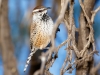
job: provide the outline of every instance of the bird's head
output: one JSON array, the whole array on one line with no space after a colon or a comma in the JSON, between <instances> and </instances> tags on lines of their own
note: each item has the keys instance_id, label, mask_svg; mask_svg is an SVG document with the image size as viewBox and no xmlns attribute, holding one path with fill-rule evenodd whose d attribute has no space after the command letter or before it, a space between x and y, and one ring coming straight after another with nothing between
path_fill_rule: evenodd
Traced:
<instances>
[{"instance_id":1,"label":"bird's head","mask_svg":"<svg viewBox=\"0 0 100 75\"><path fill-rule=\"evenodd\" d=\"M34 20L38 19L42 20L46 20L50 17L47 15L47 10L52 8L50 8L50 7L38 6L34 8L32 12L33 16L33 17Z\"/></svg>"}]
</instances>

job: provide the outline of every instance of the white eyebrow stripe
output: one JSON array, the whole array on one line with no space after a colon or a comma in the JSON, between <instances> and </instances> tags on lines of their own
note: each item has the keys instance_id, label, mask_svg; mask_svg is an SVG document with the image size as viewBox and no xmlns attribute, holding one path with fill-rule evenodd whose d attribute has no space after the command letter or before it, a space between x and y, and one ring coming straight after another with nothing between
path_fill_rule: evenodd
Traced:
<instances>
[{"instance_id":1,"label":"white eyebrow stripe","mask_svg":"<svg viewBox=\"0 0 100 75\"><path fill-rule=\"evenodd\" d=\"M39 11L46 9L44 8L40 8L42 9L37 9L33 10L33 13L38 11L41 10Z\"/></svg>"}]
</instances>

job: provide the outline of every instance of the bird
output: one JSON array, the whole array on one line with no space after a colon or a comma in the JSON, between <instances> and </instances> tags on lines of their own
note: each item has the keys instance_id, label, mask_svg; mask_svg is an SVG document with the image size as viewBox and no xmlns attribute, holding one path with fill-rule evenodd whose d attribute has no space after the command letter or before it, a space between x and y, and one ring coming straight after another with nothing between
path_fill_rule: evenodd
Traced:
<instances>
[{"instance_id":1,"label":"bird","mask_svg":"<svg viewBox=\"0 0 100 75\"><path fill-rule=\"evenodd\" d=\"M51 37L53 29L53 23L54 25L52 18L48 15L47 11L49 10L47 9L52 9L50 7L38 6L37 6L33 9L32 14L32 19L30 27L30 45L31 53L30 53L28 58L26 62L25 69L24 67L24 72L25 72L30 62L31 58L36 51L40 49L40 50L44 50L42 49L46 48L46 46L50 43L51 39Z\"/></svg>"}]
</instances>

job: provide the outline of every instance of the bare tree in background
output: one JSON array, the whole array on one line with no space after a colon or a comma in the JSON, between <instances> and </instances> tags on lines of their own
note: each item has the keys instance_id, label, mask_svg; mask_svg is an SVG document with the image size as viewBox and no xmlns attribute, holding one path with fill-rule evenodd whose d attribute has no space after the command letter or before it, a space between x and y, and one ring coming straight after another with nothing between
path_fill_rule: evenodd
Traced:
<instances>
[{"instance_id":1,"label":"bare tree in background","mask_svg":"<svg viewBox=\"0 0 100 75\"><path fill-rule=\"evenodd\" d=\"M30 70L29 75L47 75L51 75L50 71L49 73L49 68L52 66L58 55L58 52L60 48L66 44L67 44L66 49L66 51L67 55L65 60L63 63L62 67L60 71L60 75L64 75L64 74L66 71L70 73L76 68L76 75L97 75L97 72L100 68L100 64L94 67L94 65L93 54L97 54L98 53L96 50L94 41L93 24L94 18L96 14L100 9L100 7L93 11L94 6L95 4L95 0L84 0L82 3L82 0L79 0L80 5L82 9L81 10L79 21L80 25L79 28L76 28L75 26L73 14L74 13L73 9L74 5L74 0L54 0L53 6L54 8L53 7L54 16L54 20L56 16L57 16L59 17L58 18L55 23L54 28L53 34L51 38L52 38L52 42L51 40L52 45L49 50L45 53L42 53L41 58L40 56L41 62L40 64L40 61L36 61L37 57L38 55L39 57L40 52L36 54L37 55L32 57L31 66ZM18 75L17 66L16 60L14 56L14 50L13 45L11 40L10 31L8 20L8 0L0 0L0 48L1 52L3 61L4 63L4 71L5 75ZM58 46L56 47L54 42L56 31L58 27L62 22L65 24L68 34L68 38ZM42 4L44 0L37 0L37 5L42 5ZM76 58L73 63L72 61L73 55L74 53L76 56ZM58 6L58 11L54 9L57 9L56 8L56 3ZM76 33L78 33L78 38L76 37ZM60 10L60 12L59 16L58 15L54 15L59 13L59 12ZM37 69L40 67L40 68L38 71ZM60 6L61 3L61 8ZM53 53L53 57L52 55ZM70 9L67 9L68 8Z\"/></svg>"},{"instance_id":2,"label":"bare tree in background","mask_svg":"<svg viewBox=\"0 0 100 75\"><path fill-rule=\"evenodd\" d=\"M14 55L14 50L13 45L11 40L10 29L8 19L8 0L2 0L0 4L1 4L0 7L0 37L1 45L0 43L2 57L4 68L4 75L19 75L17 70L17 66L16 59Z\"/></svg>"}]
</instances>

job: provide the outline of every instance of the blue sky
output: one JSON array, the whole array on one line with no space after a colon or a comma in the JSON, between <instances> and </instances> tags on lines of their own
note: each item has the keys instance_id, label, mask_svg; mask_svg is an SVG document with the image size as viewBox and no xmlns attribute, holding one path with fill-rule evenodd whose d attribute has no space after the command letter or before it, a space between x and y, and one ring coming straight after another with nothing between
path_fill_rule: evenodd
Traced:
<instances>
[{"instance_id":1,"label":"blue sky","mask_svg":"<svg viewBox=\"0 0 100 75\"><path fill-rule=\"evenodd\" d=\"M33 0L29 0L31 1L25 0L9 0L9 4L8 5L9 9L8 18L9 16L9 21L11 29L11 33L12 39L15 39L19 37L20 29L19 31L19 26L25 13L27 12L29 4L32 4L30 5L34 7L35 6L36 6L35 2L37 1ZM29 45L27 45L27 41L25 41L29 38L26 39L25 37L24 40L25 38L24 42L23 43L21 42L17 42L19 43L15 44L15 57L16 55L18 66L17 64L18 70L20 75L25 75L25 74L27 75L28 71L28 69L26 73L23 72L23 71L26 60L29 54ZM63 63L66 56L65 46L61 48L58 53L58 57L51 68L50 67L50 72L54 75L59 75L60 71L61 68ZM94 34L95 32L94 36L95 34L94 38L95 36L96 46L97 50L100 50L100 11L96 14L95 18L94 23L95 21L94 26ZM67 38L67 32L64 25L62 23L59 28L60 28L60 32L57 33L56 43L56 47L57 46ZM77 27L79 27L79 22L78 18L79 20L80 10L82 9L80 9L78 0L75 0L74 11L74 18L76 26ZM0 55L0 75L3 75L4 74L3 63L1 60L2 60L2 58ZM46 1L42 4L45 6L50 6L51 8L53 0L44 0ZM96 0L96 4L94 8L94 9L98 7L99 5L100 7L100 0ZM94 55L96 63L100 62L100 58L95 55L95 57ZM66 72L65 75L67 74L68 75L75 75L75 70L73 70L72 74L70 74ZM20 12L17 10L15 9L19 8ZM20 51L20 53L18 52ZM16 21L17 20L19 21ZM19 49L20 47L20 50Z\"/></svg>"}]
</instances>

